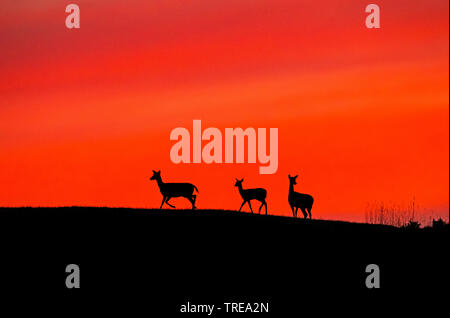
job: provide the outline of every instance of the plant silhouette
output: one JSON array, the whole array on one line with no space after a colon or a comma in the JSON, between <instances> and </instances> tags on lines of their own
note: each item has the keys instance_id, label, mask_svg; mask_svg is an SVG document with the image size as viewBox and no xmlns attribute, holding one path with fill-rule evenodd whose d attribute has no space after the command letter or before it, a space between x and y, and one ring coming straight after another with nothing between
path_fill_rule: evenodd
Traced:
<instances>
[{"instance_id":1,"label":"plant silhouette","mask_svg":"<svg viewBox=\"0 0 450 318\"><path fill-rule=\"evenodd\" d=\"M244 201L243 202L239 210L239 213L246 202L249 206L252 214L253 212L250 201L254 199L255 199L261 202L261 205L259 209L259 214L261 214L261 210L264 205L266 213L266 216L268 212L267 209L267 204L265 200L267 195L267 191L266 190L262 188L250 189L243 189L242 185L243 179L240 180L236 179L236 181L235 186L239 188L239 192Z\"/></svg>"},{"instance_id":2,"label":"plant silhouette","mask_svg":"<svg viewBox=\"0 0 450 318\"><path fill-rule=\"evenodd\" d=\"M294 187L297 183L296 180L298 176L292 177L288 175L290 183L289 188L289 192L288 201L293 213L293 217L297 217L298 208L300 208L303 214L305 219L307 218L309 213L310 220L312 218L311 211L314 201L313 197L311 195L299 193L294 191Z\"/></svg>"},{"instance_id":3,"label":"plant silhouette","mask_svg":"<svg viewBox=\"0 0 450 318\"><path fill-rule=\"evenodd\" d=\"M149 180L156 180L161 193L163 195L163 199L160 208L161 209L165 203L174 209L176 207L169 203L170 198L183 197L190 201L192 205L192 209L196 209L195 202L197 196L193 194L194 190L199 192L195 185L188 183L163 183L161 176L161 171L157 171L157 172L153 170L153 175Z\"/></svg>"}]
</instances>

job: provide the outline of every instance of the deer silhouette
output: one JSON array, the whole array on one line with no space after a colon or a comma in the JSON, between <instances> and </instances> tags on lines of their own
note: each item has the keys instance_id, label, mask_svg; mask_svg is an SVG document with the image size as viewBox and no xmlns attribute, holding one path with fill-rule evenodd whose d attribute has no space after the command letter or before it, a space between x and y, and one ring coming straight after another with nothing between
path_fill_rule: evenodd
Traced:
<instances>
[{"instance_id":1,"label":"deer silhouette","mask_svg":"<svg viewBox=\"0 0 450 318\"><path fill-rule=\"evenodd\" d=\"M311 211L314 201L313 197L311 195L299 193L294 191L294 187L297 183L296 180L298 176L292 177L288 175L290 183L288 201L293 213L293 215L296 219L297 215L298 208L300 208L303 214L305 219L307 218L309 213L310 220L312 218Z\"/></svg>"},{"instance_id":2,"label":"deer silhouette","mask_svg":"<svg viewBox=\"0 0 450 318\"><path fill-rule=\"evenodd\" d=\"M192 209L196 209L195 204L196 198L197 196L193 194L194 190L199 192L195 185L188 183L163 183L161 176L161 171L157 172L153 170L153 175L149 180L156 180L161 193L163 196L163 198L160 209L162 208L165 203L174 209L176 207L172 205L168 202L172 198L179 197L183 197L189 200L192 205Z\"/></svg>"},{"instance_id":3,"label":"deer silhouette","mask_svg":"<svg viewBox=\"0 0 450 318\"><path fill-rule=\"evenodd\" d=\"M252 214L253 212L250 201L254 199L255 199L261 202L261 205L259 209L259 214L261 214L261 210L263 206L265 207L265 211L267 216L267 204L265 200L267 195L267 191L266 190L262 188L250 189L243 189L242 184L243 180L245 179L240 180L236 179L236 181L235 186L239 188L239 192L244 201L243 202L239 210L239 213L246 202L249 206Z\"/></svg>"}]
</instances>

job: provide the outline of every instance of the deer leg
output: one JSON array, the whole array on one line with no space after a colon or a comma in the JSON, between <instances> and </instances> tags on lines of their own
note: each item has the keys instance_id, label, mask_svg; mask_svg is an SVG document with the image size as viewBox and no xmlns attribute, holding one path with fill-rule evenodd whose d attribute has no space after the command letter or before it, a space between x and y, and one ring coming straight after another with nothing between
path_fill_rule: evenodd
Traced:
<instances>
[{"instance_id":1,"label":"deer leg","mask_svg":"<svg viewBox=\"0 0 450 318\"><path fill-rule=\"evenodd\" d=\"M297 218L298 207L295 207L295 218Z\"/></svg>"},{"instance_id":2,"label":"deer leg","mask_svg":"<svg viewBox=\"0 0 450 318\"><path fill-rule=\"evenodd\" d=\"M170 204L169 201L171 198L172 197L167 197L167 198L165 202L166 204L173 208L177 208L176 207Z\"/></svg>"},{"instance_id":3,"label":"deer leg","mask_svg":"<svg viewBox=\"0 0 450 318\"><path fill-rule=\"evenodd\" d=\"M301 207L301 210L303 214L305 219L309 216L308 215L304 207Z\"/></svg>"},{"instance_id":4,"label":"deer leg","mask_svg":"<svg viewBox=\"0 0 450 318\"><path fill-rule=\"evenodd\" d=\"M267 208L267 204L265 200L264 202L265 209L266 213L267 216L268 213Z\"/></svg>"},{"instance_id":5,"label":"deer leg","mask_svg":"<svg viewBox=\"0 0 450 318\"><path fill-rule=\"evenodd\" d=\"M250 201L251 200L247 201L250 208L252 215L253 213L253 212Z\"/></svg>"},{"instance_id":6,"label":"deer leg","mask_svg":"<svg viewBox=\"0 0 450 318\"><path fill-rule=\"evenodd\" d=\"M192 204L192 208L193 210L196 209L195 204L195 200L194 195L191 197L187 197L187 198L191 203Z\"/></svg>"},{"instance_id":7,"label":"deer leg","mask_svg":"<svg viewBox=\"0 0 450 318\"><path fill-rule=\"evenodd\" d=\"M247 201L244 201L241 206L239 210L239 212L240 212L242 208L246 202Z\"/></svg>"},{"instance_id":8,"label":"deer leg","mask_svg":"<svg viewBox=\"0 0 450 318\"><path fill-rule=\"evenodd\" d=\"M164 196L161 204L160 208L161 210L166 200L166 196L165 198Z\"/></svg>"},{"instance_id":9,"label":"deer leg","mask_svg":"<svg viewBox=\"0 0 450 318\"><path fill-rule=\"evenodd\" d=\"M261 214L261 210L264 205L264 202L261 202L261 205L259 209L259 214Z\"/></svg>"},{"instance_id":10,"label":"deer leg","mask_svg":"<svg viewBox=\"0 0 450 318\"><path fill-rule=\"evenodd\" d=\"M295 217L294 205L293 207L291 204L292 214L293 212L293 217Z\"/></svg>"},{"instance_id":11,"label":"deer leg","mask_svg":"<svg viewBox=\"0 0 450 318\"><path fill-rule=\"evenodd\" d=\"M311 210L311 208L307 208L307 211L309 215L309 218L312 219Z\"/></svg>"},{"instance_id":12,"label":"deer leg","mask_svg":"<svg viewBox=\"0 0 450 318\"><path fill-rule=\"evenodd\" d=\"M193 201L193 208L196 209L195 204L197 196L198 195L194 195L193 193L192 197Z\"/></svg>"}]
</instances>

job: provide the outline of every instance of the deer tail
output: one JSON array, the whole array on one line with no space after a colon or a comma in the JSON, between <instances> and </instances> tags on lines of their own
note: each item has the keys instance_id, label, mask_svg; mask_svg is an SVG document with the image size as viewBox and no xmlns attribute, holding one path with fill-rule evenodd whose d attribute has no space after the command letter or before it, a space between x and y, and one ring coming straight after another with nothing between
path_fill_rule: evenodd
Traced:
<instances>
[{"instance_id":1,"label":"deer tail","mask_svg":"<svg viewBox=\"0 0 450 318\"><path fill-rule=\"evenodd\" d=\"M194 184L193 186L197 193L199 193L199 192L196 186Z\"/></svg>"}]
</instances>

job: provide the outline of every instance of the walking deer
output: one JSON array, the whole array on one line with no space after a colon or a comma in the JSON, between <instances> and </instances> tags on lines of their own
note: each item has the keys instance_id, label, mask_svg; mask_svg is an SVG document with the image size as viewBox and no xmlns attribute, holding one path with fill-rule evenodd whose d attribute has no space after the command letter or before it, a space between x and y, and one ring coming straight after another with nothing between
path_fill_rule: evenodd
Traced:
<instances>
[{"instance_id":1,"label":"walking deer","mask_svg":"<svg viewBox=\"0 0 450 318\"><path fill-rule=\"evenodd\" d=\"M239 192L244 201L241 206L239 210L239 213L246 202L249 206L252 214L253 212L250 201L254 199L255 199L261 202L261 205L259 209L259 214L261 214L261 210L263 206L265 207L265 211L267 216L267 204L265 200L267 195L267 191L266 190L262 188L250 189L243 189L242 184L243 180L245 179L240 180L236 179L236 181L235 186L239 188Z\"/></svg>"},{"instance_id":2,"label":"walking deer","mask_svg":"<svg viewBox=\"0 0 450 318\"><path fill-rule=\"evenodd\" d=\"M162 208L165 203L174 209L176 207L172 205L168 202L172 198L179 197L183 197L189 200L192 205L192 209L196 209L195 204L196 198L197 196L193 194L194 190L199 192L195 185L188 183L163 183L161 176L160 171L157 172L153 170L153 175L149 180L156 180L161 193L163 196L163 198L160 209Z\"/></svg>"},{"instance_id":3,"label":"walking deer","mask_svg":"<svg viewBox=\"0 0 450 318\"><path fill-rule=\"evenodd\" d=\"M292 177L288 175L290 183L289 190L288 202L291 207L294 217L297 217L298 208L300 208L303 214L305 219L307 218L309 213L310 220L312 218L311 211L314 201L313 197L311 195L299 193L294 191L294 187L297 183L296 180L298 176Z\"/></svg>"}]
</instances>

